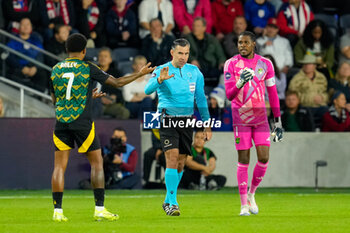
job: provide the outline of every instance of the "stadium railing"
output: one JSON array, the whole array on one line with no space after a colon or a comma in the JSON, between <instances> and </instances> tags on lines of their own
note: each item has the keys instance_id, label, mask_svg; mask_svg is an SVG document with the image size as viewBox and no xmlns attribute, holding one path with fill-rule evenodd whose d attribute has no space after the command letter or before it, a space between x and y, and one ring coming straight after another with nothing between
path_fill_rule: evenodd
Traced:
<instances>
[{"instance_id":1,"label":"stadium railing","mask_svg":"<svg viewBox=\"0 0 350 233\"><path fill-rule=\"evenodd\" d=\"M7 84L8 85L13 86L19 89L20 93L20 116L21 118L25 117L24 114L24 101L25 91L31 94L32 95L38 96L45 100L51 101L51 97L49 95L45 94L44 94L36 90L18 83L8 79L0 76L0 81Z\"/></svg>"},{"instance_id":2,"label":"stadium railing","mask_svg":"<svg viewBox=\"0 0 350 233\"><path fill-rule=\"evenodd\" d=\"M24 118L24 102L25 92L27 92L31 95L38 96L43 100L47 100L51 101L51 97L48 95L14 81L6 78L6 60L10 53L11 53L36 65L37 66L50 72L52 71L52 68L41 62L25 55L9 47L2 43L0 43L0 48L3 50L1 54L2 66L2 76L5 77L0 77L0 81L8 85L13 86L19 89L20 95L20 117ZM25 41L18 37L1 29L0 30L0 36L4 37L7 40L12 39L17 41L35 50L44 55L52 58L60 62L62 59L54 54Z\"/></svg>"}]
</instances>

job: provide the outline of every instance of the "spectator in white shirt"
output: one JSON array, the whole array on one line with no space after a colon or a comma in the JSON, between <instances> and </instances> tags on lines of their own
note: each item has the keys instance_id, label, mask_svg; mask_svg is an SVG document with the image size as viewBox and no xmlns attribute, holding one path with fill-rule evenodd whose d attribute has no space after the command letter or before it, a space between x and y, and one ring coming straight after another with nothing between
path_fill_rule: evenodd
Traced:
<instances>
[{"instance_id":1,"label":"spectator in white shirt","mask_svg":"<svg viewBox=\"0 0 350 233\"><path fill-rule=\"evenodd\" d=\"M140 37L143 38L150 33L150 27L149 23L152 19L157 18L162 22L163 26L163 31L167 34L171 34L171 30L172 30L174 26L173 7L173 6L170 0L142 0L142 1L139 6L139 22L140 26L139 33Z\"/></svg>"},{"instance_id":2,"label":"spectator in white shirt","mask_svg":"<svg viewBox=\"0 0 350 233\"><path fill-rule=\"evenodd\" d=\"M293 51L288 40L278 35L279 29L277 24L277 20L274 18L269 20L267 25L264 31L264 36L257 39L258 48L260 54L273 54L276 61L276 65L281 72L286 74L289 68L293 66Z\"/></svg>"},{"instance_id":3,"label":"spectator in white shirt","mask_svg":"<svg viewBox=\"0 0 350 233\"><path fill-rule=\"evenodd\" d=\"M155 97L155 93L148 95L144 94L144 89L149 80L152 75L148 74L123 87L123 97L125 101L125 106L130 112L130 119L135 118L142 119L143 111L148 111L153 110L154 106L153 101ZM139 72L143 66L147 65L147 59L143 56L135 56L132 67L135 73Z\"/></svg>"}]
</instances>

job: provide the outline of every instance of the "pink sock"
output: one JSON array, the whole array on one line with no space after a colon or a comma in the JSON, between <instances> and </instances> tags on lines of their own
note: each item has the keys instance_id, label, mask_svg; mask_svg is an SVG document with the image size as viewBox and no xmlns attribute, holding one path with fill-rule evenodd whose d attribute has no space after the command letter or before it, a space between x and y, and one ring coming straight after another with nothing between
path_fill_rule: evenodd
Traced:
<instances>
[{"instance_id":1,"label":"pink sock","mask_svg":"<svg viewBox=\"0 0 350 233\"><path fill-rule=\"evenodd\" d=\"M249 164L246 164L238 163L237 170L237 175L238 187L241 201L241 205L246 205L247 203L247 190L248 174L248 170Z\"/></svg>"},{"instance_id":2,"label":"pink sock","mask_svg":"<svg viewBox=\"0 0 350 233\"><path fill-rule=\"evenodd\" d=\"M253 172L253 176L249 192L253 194L256 190L263 178L266 172L268 164L268 162L266 163L265 164L258 161L255 167Z\"/></svg>"}]
</instances>

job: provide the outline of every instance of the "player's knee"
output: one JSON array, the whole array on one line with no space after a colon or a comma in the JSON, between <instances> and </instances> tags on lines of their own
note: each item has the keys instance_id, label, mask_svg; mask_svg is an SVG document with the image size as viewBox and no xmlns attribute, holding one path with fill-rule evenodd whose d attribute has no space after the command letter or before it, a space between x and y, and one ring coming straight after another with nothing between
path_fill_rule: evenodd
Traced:
<instances>
[{"instance_id":1,"label":"player's knee","mask_svg":"<svg viewBox=\"0 0 350 233\"><path fill-rule=\"evenodd\" d=\"M264 164L268 162L269 159L268 156L265 156L260 158L257 160L261 163L265 163Z\"/></svg>"},{"instance_id":2,"label":"player's knee","mask_svg":"<svg viewBox=\"0 0 350 233\"><path fill-rule=\"evenodd\" d=\"M168 157L168 161L172 164L178 164L178 158L177 157L179 156L173 155L172 155Z\"/></svg>"},{"instance_id":3,"label":"player's knee","mask_svg":"<svg viewBox=\"0 0 350 233\"><path fill-rule=\"evenodd\" d=\"M165 152L166 156L166 159L167 167L175 168L176 169L178 165L178 161L179 155L176 150L169 150Z\"/></svg>"},{"instance_id":4,"label":"player's knee","mask_svg":"<svg viewBox=\"0 0 350 233\"><path fill-rule=\"evenodd\" d=\"M244 164L249 164L249 159L250 161L249 156L250 155L239 155L238 162Z\"/></svg>"},{"instance_id":5,"label":"player's knee","mask_svg":"<svg viewBox=\"0 0 350 233\"><path fill-rule=\"evenodd\" d=\"M66 166L60 164L56 164L54 168L54 173L62 173L63 172L64 174L66 167Z\"/></svg>"}]
</instances>

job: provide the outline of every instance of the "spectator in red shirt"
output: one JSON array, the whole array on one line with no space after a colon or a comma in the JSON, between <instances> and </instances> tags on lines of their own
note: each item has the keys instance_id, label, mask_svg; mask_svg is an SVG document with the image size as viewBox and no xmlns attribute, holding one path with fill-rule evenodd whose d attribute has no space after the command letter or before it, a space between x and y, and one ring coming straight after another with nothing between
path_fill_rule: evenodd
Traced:
<instances>
[{"instance_id":1,"label":"spectator in red shirt","mask_svg":"<svg viewBox=\"0 0 350 233\"><path fill-rule=\"evenodd\" d=\"M327 132L341 132L350 131L350 118L349 113L346 109L345 107L346 103L346 99L344 94L341 92L337 91L333 96L332 101L333 99L333 105L330 107L328 112L323 116L322 127L322 131Z\"/></svg>"},{"instance_id":2,"label":"spectator in red shirt","mask_svg":"<svg viewBox=\"0 0 350 233\"><path fill-rule=\"evenodd\" d=\"M213 27L215 31L217 39L220 41L224 38L225 35L231 32L232 32L233 24L236 17L237 16L243 16L244 14L243 8L242 4L240 0L217 0L212 3L212 9Z\"/></svg>"},{"instance_id":3,"label":"spectator in red shirt","mask_svg":"<svg viewBox=\"0 0 350 233\"><path fill-rule=\"evenodd\" d=\"M210 2L209 0L173 0L173 13L175 21L180 31L184 36L192 32L192 26L194 19L198 17L204 17L207 23L206 33L211 33L212 23L212 16Z\"/></svg>"},{"instance_id":4,"label":"spectator in red shirt","mask_svg":"<svg viewBox=\"0 0 350 233\"><path fill-rule=\"evenodd\" d=\"M293 48L298 40L302 35L307 25L314 19L314 15L309 6L304 0L290 0L283 4L277 16L277 20L281 35L287 37L291 44Z\"/></svg>"}]
</instances>

